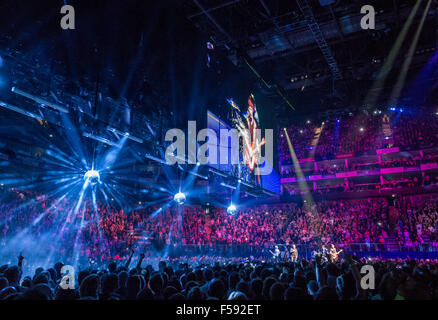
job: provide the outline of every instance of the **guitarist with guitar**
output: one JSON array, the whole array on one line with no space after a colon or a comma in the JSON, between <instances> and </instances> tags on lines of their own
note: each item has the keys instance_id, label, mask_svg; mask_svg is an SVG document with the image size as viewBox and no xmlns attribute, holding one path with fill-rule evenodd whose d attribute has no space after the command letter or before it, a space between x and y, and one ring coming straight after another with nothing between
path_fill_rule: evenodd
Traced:
<instances>
[{"instance_id":1,"label":"guitarist with guitar","mask_svg":"<svg viewBox=\"0 0 438 320\"><path fill-rule=\"evenodd\" d=\"M336 262L339 256L339 254L344 250L337 251L334 245L335 244L331 244L331 249L330 247L329 253L331 260L331 262Z\"/></svg>"},{"instance_id":2,"label":"guitarist with guitar","mask_svg":"<svg viewBox=\"0 0 438 320\"><path fill-rule=\"evenodd\" d=\"M280 256L280 250L277 244L276 246L275 244L274 251L273 253L270 249L269 251L272 255L272 258L277 262L279 260Z\"/></svg>"}]
</instances>

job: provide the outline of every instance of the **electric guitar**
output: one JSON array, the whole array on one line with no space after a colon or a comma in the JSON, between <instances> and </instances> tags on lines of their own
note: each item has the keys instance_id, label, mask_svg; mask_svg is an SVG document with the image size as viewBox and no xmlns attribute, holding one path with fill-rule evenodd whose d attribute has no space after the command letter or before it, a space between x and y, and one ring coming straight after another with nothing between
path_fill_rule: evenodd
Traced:
<instances>
[{"instance_id":1,"label":"electric guitar","mask_svg":"<svg viewBox=\"0 0 438 320\"><path fill-rule=\"evenodd\" d=\"M270 250L268 251L272 254L273 258L277 258L280 254L279 250L278 252L273 252Z\"/></svg>"},{"instance_id":2,"label":"electric guitar","mask_svg":"<svg viewBox=\"0 0 438 320\"><path fill-rule=\"evenodd\" d=\"M332 260L333 261L337 260L337 259L339 255L343 250L342 249L339 251L334 250L329 253L330 256Z\"/></svg>"}]
</instances>

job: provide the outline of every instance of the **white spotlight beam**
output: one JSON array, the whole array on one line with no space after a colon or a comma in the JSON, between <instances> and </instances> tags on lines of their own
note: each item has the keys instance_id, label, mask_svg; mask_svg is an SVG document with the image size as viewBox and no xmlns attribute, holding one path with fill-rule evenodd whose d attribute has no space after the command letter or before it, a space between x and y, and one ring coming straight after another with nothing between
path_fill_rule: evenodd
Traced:
<instances>
[{"instance_id":1,"label":"white spotlight beam","mask_svg":"<svg viewBox=\"0 0 438 320\"><path fill-rule=\"evenodd\" d=\"M124 136L131 140L141 144L143 143L143 139L136 137L132 135L128 132L122 132L117 129L113 128L109 126L107 128L108 132L109 131L119 135Z\"/></svg>"},{"instance_id":2,"label":"white spotlight beam","mask_svg":"<svg viewBox=\"0 0 438 320\"><path fill-rule=\"evenodd\" d=\"M83 134L84 137L100 142L114 147L118 147L120 146L119 143L114 142L102 137L96 136L92 134L85 132Z\"/></svg>"},{"instance_id":3,"label":"white spotlight beam","mask_svg":"<svg viewBox=\"0 0 438 320\"><path fill-rule=\"evenodd\" d=\"M178 156L175 156L176 159L185 162L183 163L187 163L186 159L184 158L186 157L183 158L177 155Z\"/></svg>"},{"instance_id":4,"label":"white spotlight beam","mask_svg":"<svg viewBox=\"0 0 438 320\"><path fill-rule=\"evenodd\" d=\"M24 110L20 108L4 102L0 101L0 106L7 109L21 114L32 118L38 120L43 121L44 119L40 116L34 113Z\"/></svg>"},{"instance_id":5,"label":"white spotlight beam","mask_svg":"<svg viewBox=\"0 0 438 320\"><path fill-rule=\"evenodd\" d=\"M69 113L69 111L67 108L40 98L29 93L23 91L15 87L12 87L11 91L17 94L27 98L36 102L41 105L43 105L47 106L64 113Z\"/></svg>"}]
</instances>

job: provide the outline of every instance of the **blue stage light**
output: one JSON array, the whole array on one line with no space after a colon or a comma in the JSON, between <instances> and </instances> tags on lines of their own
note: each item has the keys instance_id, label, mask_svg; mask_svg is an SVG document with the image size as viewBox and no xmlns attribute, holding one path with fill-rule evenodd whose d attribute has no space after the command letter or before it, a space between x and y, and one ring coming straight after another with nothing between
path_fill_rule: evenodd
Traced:
<instances>
[{"instance_id":1,"label":"blue stage light","mask_svg":"<svg viewBox=\"0 0 438 320\"><path fill-rule=\"evenodd\" d=\"M99 172L93 169L88 171L87 171L84 176L84 180L89 182L93 186L100 182L100 176Z\"/></svg>"},{"instance_id":2,"label":"blue stage light","mask_svg":"<svg viewBox=\"0 0 438 320\"><path fill-rule=\"evenodd\" d=\"M235 215L237 213L237 209L235 205L231 204L230 205L227 209L227 213L231 215Z\"/></svg>"},{"instance_id":3,"label":"blue stage light","mask_svg":"<svg viewBox=\"0 0 438 320\"><path fill-rule=\"evenodd\" d=\"M183 205L185 203L186 199L186 197L184 193L180 192L178 192L174 197L174 201L179 205Z\"/></svg>"}]
</instances>

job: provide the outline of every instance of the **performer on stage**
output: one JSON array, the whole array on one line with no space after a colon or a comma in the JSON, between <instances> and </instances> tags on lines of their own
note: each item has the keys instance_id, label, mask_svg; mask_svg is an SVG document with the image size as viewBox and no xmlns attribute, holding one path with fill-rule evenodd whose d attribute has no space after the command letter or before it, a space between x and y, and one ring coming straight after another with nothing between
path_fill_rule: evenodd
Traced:
<instances>
[{"instance_id":1,"label":"performer on stage","mask_svg":"<svg viewBox=\"0 0 438 320\"><path fill-rule=\"evenodd\" d=\"M269 250L272 255L273 259L277 262L279 260L280 256L280 250L277 244L276 246L275 244L274 251L273 253L271 250Z\"/></svg>"},{"instance_id":2,"label":"performer on stage","mask_svg":"<svg viewBox=\"0 0 438 320\"><path fill-rule=\"evenodd\" d=\"M328 261L328 257L329 253L327 247L326 249L325 245L322 245L321 254L321 260L322 262L326 262Z\"/></svg>"},{"instance_id":3,"label":"performer on stage","mask_svg":"<svg viewBox=\"0 0 438 320\"><path fill-rule=\"evenodd\" d=\"M294 262L298 261L298 251L295 244L292 244L292 246L290 250L291 257L291 261Z\"/></svg>"},{"instance_id":4,"label":"performer on stage","mask_svg":"<svg viewBox=\"0 0 438 320\"><path fill-rule=\"evenodd\" d=\"M340 251L337 251L334 245L335 244L331 244L331 247L329 253L331 261L332 262L336 262L340 253L344 250L341 249Z\"/></svg>"}]
</instances>

